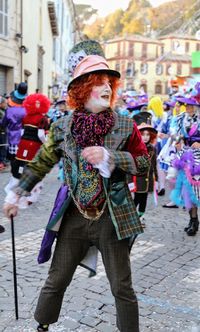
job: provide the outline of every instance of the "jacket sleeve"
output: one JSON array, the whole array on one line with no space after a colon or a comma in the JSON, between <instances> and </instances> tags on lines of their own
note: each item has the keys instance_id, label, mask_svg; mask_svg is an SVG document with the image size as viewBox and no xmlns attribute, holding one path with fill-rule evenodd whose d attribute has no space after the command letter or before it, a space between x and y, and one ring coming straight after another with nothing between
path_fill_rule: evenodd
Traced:
<instances>
[{"instance_id":1,"label":"jacket sleeve","mask_svg":"<svg viewBox=\"0 0 200 332\"><path fill-rule=\"evenodd\" d=\"M50 172L50 171L57 162L58 164L59 158L60 160L60 155L58 151L58 142L55 142L54 138L54 134L53 125L49 132L48 138L46 143L42 145L40 149L32 161L28 163L20 179L19 184L15 191L17 194L22 195L26 195L26 193L31 191L36 184L44 178L46 174Z\"/></svg>"},{"instance_id":2,"label":"jacket sleeve","mask_svg":"<svg viewBox=\"0 0 200 332\"><path fill-rule=\"evenodd\" d=\"M135 123L133 123L133 130L131 135L126 145L125 151L111 151L111 159L113 160L113 164L117 167L121 169L125 172L134 175L140 174L147 173L148 170L150 166L150 161L148 153L145 145L142 140L141 135Z\"/></svg>"}]
</instances>

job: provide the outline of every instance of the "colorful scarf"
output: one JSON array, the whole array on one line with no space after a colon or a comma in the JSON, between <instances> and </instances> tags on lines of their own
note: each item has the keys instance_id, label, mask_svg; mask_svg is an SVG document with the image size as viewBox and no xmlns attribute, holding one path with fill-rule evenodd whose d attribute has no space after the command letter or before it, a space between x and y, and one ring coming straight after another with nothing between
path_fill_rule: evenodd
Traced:
<instances>
[{"instance_id":1,"label":"colorful scarf","mask_svg":"<svg viewBox=\"0 0 200 332\"><path fill-rule=\"evenodd\" d=\"M114 124L114 117L112 112L109 108L108 110L97 113L90 113L75 111L73 117L72 134L74 138L76 143L78 147L84 148L90 146L103 146L104 137L110 130Z\"/></svg>"},{"instance_id":2,"label":"colorful scarf","mask_svg":"<svg viewBox=\"0 0 200 332\"><path fill-rule=\"evenodd\" d=\"M104 142L104 136L110 131L114 124L114 119L112 111L110 109L96 114L76 111L73 116L72 133L77 146L79 172L78 173L78 183L75 197L79 204L81 208L86 208L92 206L99 206L105 199L103 188L102 179L99 173L99 170L95 168L90 164L81 156L81 152L85 147L94 146L103 146Z\"/></svg>"}]
</instances>

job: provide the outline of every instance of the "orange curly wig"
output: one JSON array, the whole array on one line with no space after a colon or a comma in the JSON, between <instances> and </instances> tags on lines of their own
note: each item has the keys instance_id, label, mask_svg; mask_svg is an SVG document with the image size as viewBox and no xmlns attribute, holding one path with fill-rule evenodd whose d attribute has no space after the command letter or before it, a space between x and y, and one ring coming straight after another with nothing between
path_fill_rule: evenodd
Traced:
<instances>
[{"instance_id":1,"label":"orange curly wig","mask_svg":"<svg viewBox=\"0 0 200 332\"><path fill-rule=\"evenodd\" d=\"M79 110L84 109L84 105L88 100L90 97L92 90L93 86L98 86L103 84L104 80L108 78L110 82L112 91L111 103L111 107L113 106L117 98L117 90L120 86L120 82L119 78L103 73L90 73L92 74L85 75L74 82L72 84L70 89L68 93L67 102L68 106L75 110L75 109Z\"/></svg>"}]
</instances>

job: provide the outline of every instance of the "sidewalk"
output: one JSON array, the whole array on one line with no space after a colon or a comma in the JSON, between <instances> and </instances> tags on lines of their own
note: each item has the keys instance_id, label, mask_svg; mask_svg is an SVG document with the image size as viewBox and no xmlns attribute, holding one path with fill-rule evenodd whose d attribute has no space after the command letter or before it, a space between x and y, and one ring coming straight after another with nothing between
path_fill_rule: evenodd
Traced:
<instances>
[{"instance_id":1,"label":"sidewalk","mask_svg":"<svg viewBox=\"0 0 200 332\"><path fill-rule=\"evenodd\" d=\"M133 284L138 296L139 303L141 332L200 332L200 232L194 237L188 237L183 230L188 221L187 212L181 209L165 209L160 206L168 200L168 196L159 198L158 208L153 205L153 197L149 197L149 209L145 216L147 226L144 234L137 238L131 253L131 260L133 275ZM17 269L18 276L19 320L15 322L13 289L11 244L9 223L0 210L0 223L6 228L6 232L0 235L0 332L35 332L36 323L33 318L34 311L40 289L47 275L49 264L37 265L37 255L41 240L59 184L56 169L45 178L45 187L42 192L40 201L26 210L22 211L15 221ZM117 332L115 325L115 314L114 301L109 288L103 265L99 262L97 277L88 278L88 272L82 268L78 268L71 284L65 295L63 306L59 322L51 326L50 332L86 331L91 332ZM0 173L0 203L2 207L4 195L3 188L8 181L9 173Z\"/></svg>"}]
</instances>

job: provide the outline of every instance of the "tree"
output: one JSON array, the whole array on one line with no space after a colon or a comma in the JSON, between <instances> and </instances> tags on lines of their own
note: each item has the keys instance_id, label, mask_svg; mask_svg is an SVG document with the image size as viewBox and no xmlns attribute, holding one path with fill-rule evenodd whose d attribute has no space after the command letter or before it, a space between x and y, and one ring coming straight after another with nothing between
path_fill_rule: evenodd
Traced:
<instances>
[{"instance_id":1,"label":"tree","mask_svg":"<svg viewBox=\"0 0 200 332\"><path fill-rule=\"evenodd\" d=\"M89 24L85 26L84 31L84 32L90 39L94 39L99 40L101 39L102 32L104 27L105 19L103 18L97 18L93 23L89 25Z\"/></svg>"},{"instance_id":2,"label":"tree","mask_svg":"<svg viewBox=\"0 0 200 332\"><path fill-rule=\"evenodd\" d=\"M79 28L82 30L87 23L92 17L92 16L96 15L98 10L93 8L91 5L83 4L77 4L76 3L75 8L76 15L78 19Z\"/></svg>"},{"instance_id":3,"label":"tree","mask_svg":"<svg viewBox=\"0 0 200 332\"><path fill-rule=\"evenodd\" d=\"M103 28L101 37L104 39L110 39L120 34L122 30L123 26L121 23L121 20L124 14L123 10L122 9L118 9L113 13L109 15L105 18L105 23L104 28Z\"/></svg>"}]
</instances>

